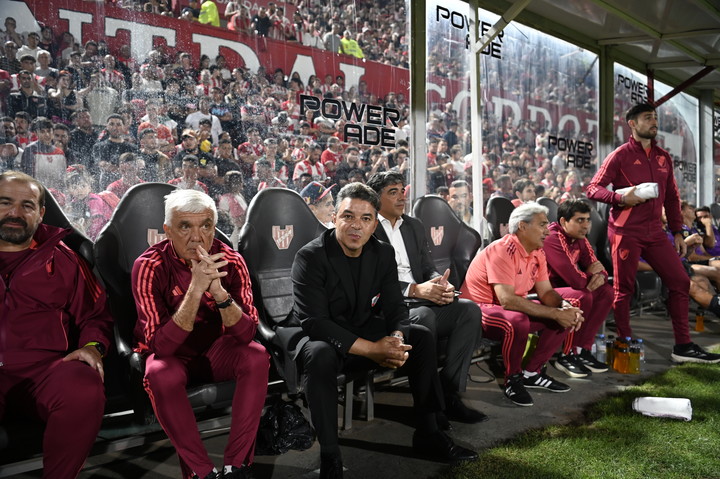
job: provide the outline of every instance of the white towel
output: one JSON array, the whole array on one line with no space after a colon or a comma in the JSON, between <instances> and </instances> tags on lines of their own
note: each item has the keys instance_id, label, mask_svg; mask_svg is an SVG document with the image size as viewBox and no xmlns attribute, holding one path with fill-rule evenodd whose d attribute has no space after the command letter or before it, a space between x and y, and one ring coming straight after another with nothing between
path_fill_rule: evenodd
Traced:
<instances>
[{"instance_id":1,"label":"white towel","mask_svg":"<svg viewBox=\"0 0 720 479\"><path fill-rule=\"evenodd\" d=\"M636 186L635 193L637 196L643 199L649 199L658 197L658 187L657 183L651 182L646 183L642 183ZM614 191L617 193L623 195L630 191L633 187L627 187Z\"/></svg>"}]
</instances>

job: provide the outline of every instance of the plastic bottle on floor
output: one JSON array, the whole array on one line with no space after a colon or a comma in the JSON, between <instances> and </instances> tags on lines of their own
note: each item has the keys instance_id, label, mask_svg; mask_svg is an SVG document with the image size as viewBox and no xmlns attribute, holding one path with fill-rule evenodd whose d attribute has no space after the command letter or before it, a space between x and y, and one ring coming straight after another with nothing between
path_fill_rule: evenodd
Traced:
<instances>
[{"instance_id":1,"label":"plastic bottle on floor","mask_svg":"<svg viewBox=\"0 0 720 479\"><path fill-rule=\"evenodd\" d=\"M600 334L596 336L595 345L595 349L594 353L598 361L602 362L606 362L606 340L604 334Z\"/></svg>"}]
</instances>

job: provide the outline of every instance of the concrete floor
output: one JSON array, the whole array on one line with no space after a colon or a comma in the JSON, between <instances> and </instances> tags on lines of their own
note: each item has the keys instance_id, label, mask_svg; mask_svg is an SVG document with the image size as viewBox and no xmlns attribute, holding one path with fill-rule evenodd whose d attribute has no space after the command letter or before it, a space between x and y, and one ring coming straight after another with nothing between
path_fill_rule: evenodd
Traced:
<instances>
[{"instance_id":1,"label":"concrete floor","mask_svg":"<svg viewBox=\"0 0 720 479\"><path fill-rule=\"evenodd\" d=\"M490 420L477 426L454 423L452 435L457 442L480 451L529 429L579 420L586 406L609 394L640 381L647 376L664 371L673 365L668 358L673 343L670 322L661 314L633 318L634 333L645 339L647 360L645 371L640 375L623 375L613 372L594 375L587 379L571 379L549 365L548 373L572 386L572 391L561 395L531 390L535 405L529 408L517 407L504 397L500 388L501 379L493 379L489 372L491 364L482 361L472 367L470 373L474 380L470 382L465 397L467 403L489 415ZM411 399L405 383L388 388L378 387L376 394L376 419L370 422L355 419L351 430L339 432L345 470L345 478L411 478L415 479L431 477L445 469L446 465L415 456L411 447L412 430ZM151 443L117 452L91 456L79 478L86 479L180 478L180 471L174 450L162 433L156 433ZM276 479L297 478L312 479L318 477L319 448L316 442L311 449L303 452L291 451L281 456L258 456L254 466L254 477ZM205 434L205 445L216 465L222 464L222 452L227 439L227 422L220 418L217 429ZM706 316L706 332L692 332L693 340L704 346L720 343L720 322ZM21 478L40 477L37 471L13 476ZM694 325L694 314L691 318L691 329Z\"/></svg>"}]
</instances>

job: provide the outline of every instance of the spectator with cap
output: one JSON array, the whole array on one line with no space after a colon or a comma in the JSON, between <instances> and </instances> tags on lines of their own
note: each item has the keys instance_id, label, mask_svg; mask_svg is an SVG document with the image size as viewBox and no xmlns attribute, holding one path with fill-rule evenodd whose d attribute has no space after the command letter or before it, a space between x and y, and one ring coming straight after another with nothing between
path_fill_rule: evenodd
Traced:
<instances>
[{"instance_id":1,"label":"spectator with cap","mask_svg":"<svg viewBox=\"0 0 720 479\"><path fill-rule=\"evenodd\" d=\"M21 68L20 62L17 56L18 46L12 41L8 41L4 43L3 54L0 58L0 69L7 71L11 75L19 72Z\"/></svg>"},{"instance_id":2,"label":"spectator with cap","mask_svg":"<svg viewBox=\"0 0 720 479\"><path fill-rule=\"evenodd\" d=\"M210 158L211 159L200 159L199 162L198 178L208 187L208 194L213 200L217 201L220 195L224 193L224 179L218 175L218 171L214 159Z\"/></svg>"},{"instance_id":3,"label":"spectator with cap","mask_svg":"<svg viewBox=\"0 0 720 479\"><path fill-rule=\"evenodd\" d=\"M188 129L183 130L181 137L181 144L176 146L177 153L173 159L173 167L179 167L184 157L189 154L193 155L199 159L202 158L209 159L210 155L204 152L199 149L199 143L197 133L193 130L188 128Z\"/></svg>"},{"instance_id":4,"label":"spectator with cap","mask_svg":"<svg viewBox=\"0 0 720 479\"><path fill-rule=\"evenodd\" d=\"M333 220L334 204L332 192L333 185L327 188L317 181L313 181L303 188L300 195L304 200L320 223L329 228L333 227Z\"/></svg>"}]
</instances>

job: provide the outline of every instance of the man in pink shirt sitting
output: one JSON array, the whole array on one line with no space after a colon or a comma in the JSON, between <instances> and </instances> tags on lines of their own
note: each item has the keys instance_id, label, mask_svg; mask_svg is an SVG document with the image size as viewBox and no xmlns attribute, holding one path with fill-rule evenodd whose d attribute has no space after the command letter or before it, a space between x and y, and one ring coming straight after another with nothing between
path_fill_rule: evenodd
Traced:
<instances>
[{"instance_id":1,"label":"man in pink shirt sitting","mask_svg":"<svg viewBox=\"0 0 720 479\"><path fill-rule=\"evenodd\" d=\"M526 388L544 389L553 392L568 392L570 387L545 374L544 365L568 335L580 329L584 321L583 312L579 307L584 293L567 288L553 289L550 283L545 255L542 249L544 239L548 234L547 208L530 201L518 207L512 212L509 222L509 234L491 244L475 257L468 270L465 282L461 288L462 296L478 303L482 312L483 336L502 342L502 354L505 367L505 395L515 404L521 406L533 406L533 401ZM521 363L529 333L542 331L534 353L523 370ZM534 288L540 301L527 300L526 295Z\"/></svg>"}]
</instances>

